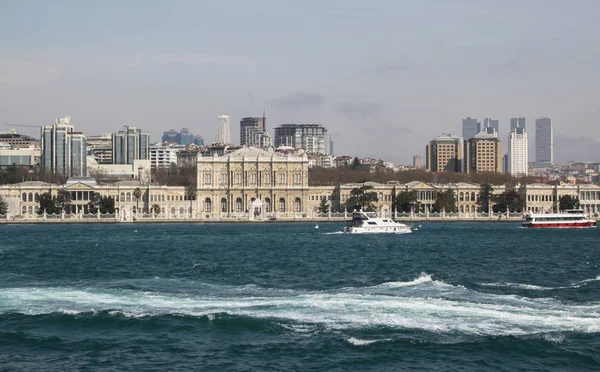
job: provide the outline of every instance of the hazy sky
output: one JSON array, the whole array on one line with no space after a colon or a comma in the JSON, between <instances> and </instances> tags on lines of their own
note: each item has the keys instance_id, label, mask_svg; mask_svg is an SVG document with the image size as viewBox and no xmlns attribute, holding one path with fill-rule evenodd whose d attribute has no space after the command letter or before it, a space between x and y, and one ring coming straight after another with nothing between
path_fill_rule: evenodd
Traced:
<instances>
[{"instance_id":1,"label":"hazy sky","mask_svg":"<svg viewBox=\"0 0 600 372\"><path fill-rule=\"evenodd\" d=\"M268 130L282 123L322 123L334 136L336 154L380 157L397 162L409 163L413 154L423 154L426 143L441 133L460 134L462 118L469 115L482 119L487 116L500 119L501 137L505 141L510 116L526 116L530 137L534 137L534 117L552 116L558 145L571 141L569 156L591 157L596 154L600 139L600 21L600 0L553 1L549 0L441 0L437 1L355 0L76 1L0 1L0 124L8 123L38 125L52 123L56 117L70 114L77 129L89 134L115 131L124 125L134 125L151 132L151 140L158 140L165 129L187 127L211 141L215 140L217 116L222 112L231 115L232 140L239 140L239 118L259 115L266 105ZM574 150L580 138L587 138L580 150ZM37 134L36 129L18 128L25 133Z\"/></svg>"}]
</instances>

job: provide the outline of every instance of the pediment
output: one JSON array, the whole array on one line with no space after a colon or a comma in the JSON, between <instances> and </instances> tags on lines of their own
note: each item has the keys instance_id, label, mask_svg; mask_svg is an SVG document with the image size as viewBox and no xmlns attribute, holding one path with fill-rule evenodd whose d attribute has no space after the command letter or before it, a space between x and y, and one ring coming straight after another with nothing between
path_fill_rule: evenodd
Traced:
<instances>
[{"instance_id":1,"label":"pediment","mask_svg":"<svg viewBox=\"0 0 600 372\"><path fill-rule=\"evenodd\" d=\"M67 190L94 190L94 188L88 185L86 185L82 183L75 183L64 188Z\"/></svg>"}]
</instances>

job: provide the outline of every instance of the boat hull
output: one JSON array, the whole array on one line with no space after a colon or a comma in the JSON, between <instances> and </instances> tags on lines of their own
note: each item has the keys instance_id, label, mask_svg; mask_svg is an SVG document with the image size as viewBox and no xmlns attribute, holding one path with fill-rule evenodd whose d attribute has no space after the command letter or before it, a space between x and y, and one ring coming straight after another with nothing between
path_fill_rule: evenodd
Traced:
<instances>
[{"instance_id":1,"label":"boat hull","mask_svg":"<svg viewBox=\"0 0 600 372\"><path fill-rule=\"evenodd\" d=\"M346 227L344 232L350 234L405 234L412 233L412 230L409 228L396 227L386 226L380 227L371 227L367 228L355 227Z\"/></svg>"},{"instance_id":2,"label":"boat hull","mask_svg":"<svg viewBox=\"0 0 600 372\"><path fill-rule=\"evenodd\" d=\"M530 228L587 228L596 227L596 221L582 221L580 222L561 222L543 223L539 222L527 223L523 223L521 227Z\"/></svg>"}]
</instances>

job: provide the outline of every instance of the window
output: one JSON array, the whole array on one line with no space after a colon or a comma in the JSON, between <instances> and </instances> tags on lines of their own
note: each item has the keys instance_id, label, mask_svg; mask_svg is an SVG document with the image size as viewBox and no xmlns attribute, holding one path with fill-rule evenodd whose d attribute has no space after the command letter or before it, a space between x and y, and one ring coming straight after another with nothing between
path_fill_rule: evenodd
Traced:
<instances>
[{"instance_id":1,"label":"window","mask_svg":"<svg viewBox=\"0 0 600 372\"><path fill-rule=\"evenodd\" d=\"M285 200L284 198L280 198L279 201L279 212L285 212Z\"/></svg>"},{"instance_id":2,"label":"window","mask_svg":"<svg viewBox=\"0 0 600 372\"><path fill-rule=\"evenodd\" d=\"M301 212L302 207L301 206L301 200L300 198L296 198L294 202L294 212Z\"/></svg>"},{"instance_id":3,"label":"window","mask_svg":"<svg viewBox=\"0 0 600 372\"><path fill-rule=\"evenodd\" d=\"M129 202L131 201L131 194L132 193L128 192L126 194L126 201Z\"/></svg>"},{"instance_id":4,"label":"window","mask_svg":"<svg viewBox=\"0 0 600 372\"><path fill-rule=\"evenodd\" d=\"M120 194L120 201L123 202L125 201L125 194L126 193L122 192Z\"/></svg>"},{"instance_id":5,"label":"window","mask_svg":"<svg viewBox=\"0 0 600 372\"><path fill-rule=\"evenodd\" d=\"M33 198L33 193L30 192L29 195L28 200L29 202L33 202L34 201Z\"/></svg>"},{"instance_id":6,"label":"window","mask_svg":"<svg viewBox=\"0 0 600 372\"><path fill-rule=\"evenodd\" d=\"M180 211L180 216L183 216L184 215L184 211L185 211L183 207L180 207L179 213Z\"/></svg>"},{"instance_id":7,"label":"window","mask_svg":"<svg viewBox=\"0 0 600 372\"><path fill-rule=\"evenodd\" d=\"M256 174L250 174L250 179L249 183L252 184L256 184Z\"/></svg>"},{"instance_id":8,"label":"window","mask_svg":"<svg viewBox=\"0 0 600 372\"><path fill-rule=\"evenodd\" d=\"M204 183L205 185L209 185L213 182L212 181L211 173L208 173L208 172L204 174Z\"/></svg>"},{"instance_id":9,"label":"window","mask_svg":"<svg viewBox=\"0 0 600 372\"><path fill-rule=\"evenodd\" d=\"M242 199L241 198L237 198L235 204L235 210L238 214L239 213L243 211Z\"/></svg>"},{"instance_id":10,"label":"window","mask_svg":"<svg viewBox=\"0 0 600 372\"><path fill-rule=\"evenodd\" d=\"M282 172L279 176L279 184L285 184L285 174L283 173Z\"/></svg>"},{"instance_id":11,"label":"window","mask_svg":"<svg viewBox=\"0 0 600 372\"><path fill-rule=\"evenodd\" d=\"M297 184L301 184L301 174L299 173L295 173L294 176L294 183Z\"/></svg>"},{"instance_id":12,"label":"window","mask_svg":"<svg viewBox=\"0 0 600 372\"><path fill-rule=\"evenodd\" d=\"M23 215L27 213L27 208L28 207L24 206L22 208L22 213Z\"/></svg>"},{"instance_id":13,"label":"window","mask_svg":"<svg viewBox=\"0 0 600 372\"><path fill-rule=\"evenodd\" d=\"M236 173L235 176L235 183L237 184L241 184L241 173Z\"/></svg>"},{"instance_id":14,"label":"window","mask_svg":"<svg viewBox=\"0 0 600 372\"><path fill-rule=\"evenodd\" d=\"M227 200L224 198L222 198L221 201L221 212L227 212Z\"/></svg>"},{"instance_id":15,"label":"window","mask_svg":"<svg viewBox=\"0 0 600 372\"><path fill-rule=\"evenodd\" d=\"M24 193L22 195L22 200L23 202L27 202L27 195L28 194Z\"/></svg>"},{"instance_id":16,"label":"window","mask_svg":"<svg viewBox=\"0 0 600 372\"><path fill-rule=\"evenodd\" d=\"M222 185L226 185L227 183L227 174L225 173L221 173L221 177L220 184Z\"/></svg>"},{"instance_id":17,"label":"window","mask_svg":"<svg viewBox=\"0 0 600 372\"><path fill-rule=\"evenodd\" d=\"M205 212L211 213L212 211L212 203L210 198L206 198L205 201Z\"/></svg>"},{"instance_id":18,"label":"window","mask_svg":"<svg viewBox=\"0 0 600 372\"><path fill-rule=\"evenodd\" d=\"M265 211L267 212L271 212L271 202L270 198L265 198L264 203Z\"/></svg>"},{"instance_id":19,"label":"window","mask_svg":"<svg viewBox=\"0 0 600 372\"><path fill-rule=\"evenodd\" d=\"M35 195L35 199L33 200L37 202L38 200L39 202L39 193L36 192Z\"/></svg>"}]
</instances>

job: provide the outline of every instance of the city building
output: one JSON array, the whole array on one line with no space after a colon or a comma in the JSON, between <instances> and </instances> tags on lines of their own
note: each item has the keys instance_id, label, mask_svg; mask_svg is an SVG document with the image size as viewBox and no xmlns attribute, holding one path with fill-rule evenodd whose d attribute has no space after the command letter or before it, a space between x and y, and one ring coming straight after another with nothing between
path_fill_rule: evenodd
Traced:
<instances>
[{"instance_id":1,"label":"city building","mask_svg":"<svg viewBox=\"0 0 600 372\"><path fill-rule=\"evenodd\" d=\"M72 125L70 115L65 117L56 119L54 124L41 127L41 154L42 164L45 170L53 173L60 174L66 177L83 176L87 176L87 144L85 135L83 133L74 131L74 125Z\"/></svg>"},{"instance_id":2,"label":"city building","mask_svg":"<svg viewBox=\"0 0 600 372\"><path fill-rule=\"evenodd\" d=\"M535 123L536 133L535 135L536 139L535 143L536 167L541 168L550 167L554 162L554 138L551 118L545 117L536 119Z\"/></svg>"},{"instance_id":3,"label":"city building","mask_svg":"<svg viewBox=\"0 0 600 372\"><path fill-rule=\"evenodd\" d=\"M484 125L482 129L482 131L495 136L498 137L499 133L499 120L497 120L490 118L485 118L484 121Z\"/></svg>"},{"instance_id":4,"label":"city building","mask_svg":"<svg viewBox=\"0 0 600 372\"><path fill-rule=\"evenodd\" d=\"M150 146L149 152L149 156L152 169L161 168L169 168L173 165L177 165L178 161L178 153L185 150L187 146L179 145L171 145L155 144Z\"/></svg>"},{"instance_id":5,"label":"city building","mask_svg":"<svg viewBox=\"0 0 600 372\"><path fill-rule=\"evenodd\" d=\"M314 153L330 155L331 154L330 150L332 143L331 139L326 128L319 124L284 124L274 128L274 147L278 148L283 146L287 146L302 149L308 153Z\"/></svg>"},{"instance_id":6,"label":"city building","mask_svg":"<svg viewBox=\"0 0 600 372\"><path fill-rule=\"evenodd\" d=\"M143 160L135 159L132 164L101 164L97 162L95 158L90 156L87 161L88 167L88 172L90 176L98 180L102 179L104 180L108 179L129 180L135 179L144 182L149 182L151 177L151 164L149 159Z\"/></svg>"},{"instance_id":7,"label":"city building","mask_svg":"<svg viewBox=\"0 0 600 372\"><path fill-rule=\"evenodd\" d=\"M188 130L190 129L183 127L180 132L173 129L168 130L170 131L163 132L162 141L163 143L167 142L168 143L176 144L185 145L195 144L197 138Z\"/></svg>"},{"instance_id":8,"label":"city building","mask_svg":"<svg viewBox=\"0 0 600 372\"><path fill-rule=\"evenodd\" d=\"M252 147L244 147L222 156L206 157L198 157L197 172L197 198L201 204L200 211L209 218L215 213L246 213L252 218L263 218L265 213L275 212L286 213L301 213L306 211L306 207L308 188L308 155L299 156L280 156L272 152Z\"/></svg>"},{"instance_id":9,"label":"city building","mask_svg":"<svg viewBox=\"0 0 600 372\"><path fill-rule=\"evenodd\" d=\"M516 126L514 130L512 130L508 137L507 167L507 172L514 176L528 176L528 141L527 134L524 128Z\"/></svg>"},{"instance_id":10,"label":"city building","mask_svg":"<svg viewBox=\"0 0 600 372\"><path fill-rule=\"evenodd\" d=\"M241 119L240 124L240 146L258 146L253 143L248 132L250 129L254 129L258 133L262 129L262 133L266 133L266 118L264 112L262 117L246 117Z\"/></svg>"},{"instance_id":11,"label":"city building","mask_svg":"<svg viewBox=\"0 0 600 372\"><path fill-rule=\"evenodd\" d=\"M222 114L218 116L217 123L217 133L216 144L230 144L231 142L230 135L230 131L229 116L226 114Z\"/></svg>"},{"instance_id":12,"label":"city building","mask_svg":"<svg viewBox=\"0 0 600 372\"><path fill-rule=\"evenodd\" d=\"M430 142L426 147L426 167L428 171L435 172L464 172L464 146L462 137L448 135L439 136Z\"/></svg>"},{"instance_id":13,"label":"city building","mask_svg":"<svg viewBox=\"0 0 600 372\"><path fill-rule=\"evenodd\" d=\"M481 130L481 123L477 121L477 119L469 117L468 117L462 120L462 137L466 140L467 140L473 137L478 134Z\"/></svg>"},{"instance_id":14,"label":"city building","mask_svg":"<svg viewBox=\"0 0 600 372\"><path fill-rule=\"evenodd\" d=\"M483 132L480 133L465 142L465 154L466 172L469 173L493 172L500 173L502 172L502 158L501 143L496 135Z\"/></svg>"},{"instance_id":15,"label":"city building","mask_svg":"<svg viewBox=\"0 0 600 372\"><path fill-rule=\"evenodd\" d=\"M17 133L15 129L12 129L8 132L0 133L0 143L4 143L9 145L13 148L18 148L25 147L23 148L36 147L40 147L40 141L37 139L30 136L25 135Z\"/></svg>"},{"instance_id":16,"label":"city building","mask_svg":"<svg viewBox=\"0 0 600 372\"><path fill-rule=\"evenodd\" d=\"M41 161L41 148L32 146L28 147L20 147L16 148L5 143L0 142L0 168L5 168L12 165L21 166L33 166L39 164Z\"/></svg>"},{"instance_id":17,"label":"city building","mask_svg":"<svg viewBox=\"0 0 600 372\"><path fill-rule=\"evenodd\" d=\"M87 136L88 152L88 156L91 156L99 164L113 164L112 141L112 135L109 133L104 133L106 134Z\"/></svg>"},{"instance_id":18,"label":"city building","mask_svg":"<svg viewBox=\"0 0 600 372\"><path fill-rule=\"evenodd\" d=\"M423 157L419 155L414 155L413 158L413 168L418 169L423 169L424 167L423 161Z\"/></svg>"},{"instance_id":19,"label":"city building","mask_svg":"<svg viewBox=\"0 0 600 372\"><path fill-rule=\"evenodd\" d=\"M525 130L526 130L526 118L524 117L518 117L516 118L511 118L510 125L510 132L512 132L516 129L519 128Z\"/></svg>"},{"instance_id":20,"label":"city building","mask_svg":"<svg viewBox=\"0 0 600 372\"><path fill-rule=\"evenodd\" d=\"M116 164L133 164L133 161L138 159L143 160L149 159L149 154L150 136L148 132L143 132L135 127L131 126L124 126L123 130L117 132L112 134L112 141L113 163Z\"/></svg>"}]
</instances>

